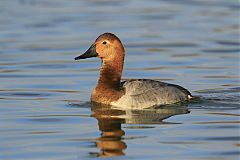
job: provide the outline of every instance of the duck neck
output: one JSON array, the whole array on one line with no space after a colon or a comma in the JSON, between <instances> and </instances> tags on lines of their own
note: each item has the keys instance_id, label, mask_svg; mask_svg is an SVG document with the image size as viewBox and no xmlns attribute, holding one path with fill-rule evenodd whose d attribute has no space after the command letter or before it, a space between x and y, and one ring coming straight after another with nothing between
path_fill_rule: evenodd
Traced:
<instances>
[{"instance_id":1,"label":"duck neck","mask_svg":"<svg viewBox=\"0 0 240 160\"><path fill-rule=\"evenodd\" d=\"M113 59L109 60L102 60L102 66L101 64L100 74L97 87L102 87L106 89L108 88L113 89L119 89L120 85L121 78L122 74L124 60L124 56L120 56L122 57L117 57Z\"/></svg>"}]
</instances>

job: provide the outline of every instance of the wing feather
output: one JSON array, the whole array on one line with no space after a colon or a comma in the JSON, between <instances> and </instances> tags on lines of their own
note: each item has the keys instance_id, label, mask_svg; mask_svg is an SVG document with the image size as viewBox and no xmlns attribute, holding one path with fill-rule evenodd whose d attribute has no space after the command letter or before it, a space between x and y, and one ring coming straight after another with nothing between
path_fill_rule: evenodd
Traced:
<instances>
[{"instance_id":1,"label":"wing feather","mask_svg":"<svg viewBox=\"0 0 240 160\"><path fill-rule=\"evenodd\" d=\"M191 95L189 91L182 87L177 85L171 84L166 83L158 81L145 79L134 79L136 80L131 80L123 82L122 81L122 86L125 91L125 94L117 101L113 103L113 105L130 107L133 108L147 108L152 106L168 104L174 103L188 99L188 96Z\"/></svg>"}]
</instances>

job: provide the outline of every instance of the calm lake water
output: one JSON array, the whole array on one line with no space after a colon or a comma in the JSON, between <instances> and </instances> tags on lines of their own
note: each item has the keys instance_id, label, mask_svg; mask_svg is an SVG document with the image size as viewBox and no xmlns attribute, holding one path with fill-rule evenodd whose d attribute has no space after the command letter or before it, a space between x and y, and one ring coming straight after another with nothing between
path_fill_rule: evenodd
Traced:
<instances>
[{"instance_id":1,"label":"calm lake water","mask_svg":"<svg viewBox=\"0 0 240 160\"><path fill-rule=\"evenodd\" d=\"M238 0L145 0L100 1L96 0L77 1L73 0L1 0L0 7L0 159L6 160L21 159L75 160L92 159L99 157L115 157L107 159L136 159L167 160L171 159L198 160L229 160L240 158L240 131L239 127L240 117L240 90L239 61L240 57L239 24L239 12L240 6ZM166 82L179 84L190 90L192 94L202 98L188 104L144 110L127 110L123 111L110 109L105 106L94 106L89 103L90 94L97 80L100 61L96 58L74 62L74 58L85 51L100 33L113 32L121 38L126 50L126 54L123 79L136 78L145 78L161 80Z\"/></svg>"}]
</instances>

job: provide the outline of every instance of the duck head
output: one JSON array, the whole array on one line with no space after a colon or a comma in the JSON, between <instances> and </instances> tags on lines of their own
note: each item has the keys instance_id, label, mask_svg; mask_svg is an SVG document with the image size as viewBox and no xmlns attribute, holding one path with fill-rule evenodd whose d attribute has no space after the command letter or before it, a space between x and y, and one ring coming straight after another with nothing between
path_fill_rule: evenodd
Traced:
<instances>
[{"instance_id":1,"label":"duck head","mask_svg":"<svg viewBox=\"0 0 240 160\"><path fill-rule=\"evenodd\" d=\"M124 56L124 48L119 38L115 35L111 33L105 33L101 35L100 35L90 47L86 52L81 55L77 57L75 57L75 60L84 59L86 58L97 57L103 60L110 60L115 58Z\"/></svg>"}]
</instances>

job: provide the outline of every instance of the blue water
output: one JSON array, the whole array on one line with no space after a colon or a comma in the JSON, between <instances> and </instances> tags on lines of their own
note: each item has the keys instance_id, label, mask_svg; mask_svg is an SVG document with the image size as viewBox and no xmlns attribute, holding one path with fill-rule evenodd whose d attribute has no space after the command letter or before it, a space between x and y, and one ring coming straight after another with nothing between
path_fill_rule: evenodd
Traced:
<instances>
[{"instance_id":1,"label":"blue water","mask_svg":"<svg viewBox=\"0 0 240 160\"><path fill-rule=\"evenodd\" d=\"M7 160L18 159L59 159L96 159L101 156L110 159L146 159L167 160L171 159L200 160L219 160L240 159L239 129L240 117L239 109L240 105L240 54L239 25L240 5L237 0L226 1L222 0L184 0L180 1L172 0L141 0L105 1L91 0L87 1L61 0L1 0L0 6L0 159ZM178 84L190 90L192 94L201 98L189 103L140 111L130 110L121 111L104 106L97 106L89 103L89 98L97 80L100 61L95 58L75 62L74 58L82 53L88 48L98 35L105 32L112 32L119 36L126 50L123 79L138 78L148 78Z\"/></svg>"}]
</instances>

